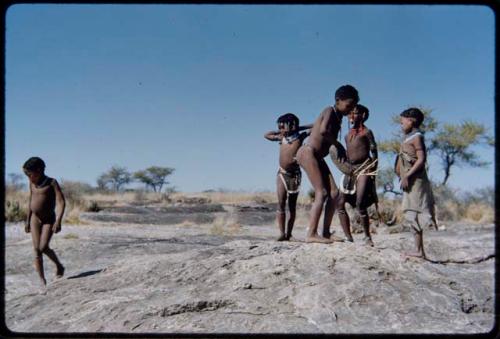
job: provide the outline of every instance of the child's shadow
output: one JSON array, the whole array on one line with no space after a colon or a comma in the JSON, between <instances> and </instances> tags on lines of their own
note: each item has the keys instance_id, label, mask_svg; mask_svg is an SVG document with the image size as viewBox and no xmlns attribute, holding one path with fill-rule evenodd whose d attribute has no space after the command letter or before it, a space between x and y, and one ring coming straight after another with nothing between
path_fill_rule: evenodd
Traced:
<instances>
[{"instance_id":1,"label":"child's shadow","mask_svg":"<svg viewBox=\"0 0 500 339\"><path fill-rule=\"evenodd\" d=\"M99 273L103 271L103 269L98 269L100 270L95 270L84 272L81 273L67 278L68 279L74 279L81 278L94 275Z\"/></svg>"}]
</instances>

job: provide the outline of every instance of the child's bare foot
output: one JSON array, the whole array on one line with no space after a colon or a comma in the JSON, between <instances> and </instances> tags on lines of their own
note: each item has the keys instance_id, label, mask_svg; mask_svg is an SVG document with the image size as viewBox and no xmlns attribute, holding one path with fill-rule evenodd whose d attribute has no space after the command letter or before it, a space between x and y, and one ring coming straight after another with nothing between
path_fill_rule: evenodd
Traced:
<instances>
[{"instance_id":1,"label":"child's bare foot","mask_svg":"<svg viewBox=\"0 0 500 339\"><path fill-rule=\"evenodd\" d=\"M345 239L345 241L350 242L354 242L352 236L346 236Z\"/></svg>"},{"instance_id":2,"label":"child's bare foot","mask_svg":"<svg viewBox=\"0 0 500 339\"><path fill-rule=\"evenodd\" d=\"M371 238L372 237L365 237L363 240L366 246L367 245L373 247L374 247L374 244Z\"/></svg>"},{"instance_id":3,"label":"child's bare foot","mask_svg":"<svg viewBox=\"0 0 500 339\"><path fill-rule=\"evenodd\" d=\"M344 242L344 238L343 238L333 235L333 233L329 232L323 232L323 238L329 239L333 242Z\"/></svg>"},{"instance_id":4,"label":"child's bare foot","mask_svg":"<svg viewBox=\"0 0 500 339\"><path fill-rule=\"evenodd\" d=\"M339 237L335 235L331 235L329 239L333 241L334 242L344 242L345 240L345 238Z\"/></svg>"},{"instance_id":5,"label":"child's bare foot","mask_svg":"<svg viewBox=\"0 0 500 339\"><path fill-rule=\"evenodd\" d=\"M420 252L405 252L404 255L405 258L412 258L425 259L425 256Z\"/></svg>"},{"instance_id":6,"label":"child's bare foot","mask_svg":"<svg viewBox=\"0 0 500 339\"><path fill-rule=\"evenodd\" d=\"M63 265L59 265L61 266L57 267L56 276L57 279L62 278L64 274L65 268Z\"/></svg>"},{"instance_id":7,"label":"child's bare foot","mask_svg":"<svg viewBox=\"0 0 500 339\"><path fill-rule=\"evenodd\" d=\"M277 241L284 241L288 240L286 236L284 235L286 234L281 234L279 238L278 237Z\"/></svg>"},{"instance_id":8,"label":"child's bare foot","mask_svg":"<svg viewBox=\"0 0 500 339\"><path fill-rule=\"evenodd\" d=\"M322 237L318 236L320 235L314 234L316 235L308 236L307 237L305 241L308 243L332 243L333 241L329 239Z\"/></svg>"}]
</instances>

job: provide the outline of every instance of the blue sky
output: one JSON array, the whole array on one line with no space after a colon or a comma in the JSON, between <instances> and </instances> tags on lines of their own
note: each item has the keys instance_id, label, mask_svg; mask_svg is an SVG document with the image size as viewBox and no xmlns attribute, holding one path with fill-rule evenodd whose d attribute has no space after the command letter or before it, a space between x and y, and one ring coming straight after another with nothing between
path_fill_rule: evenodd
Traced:
<instances>
[{"instance_id":1,"label":"blue sky","mask_svg":"<svg viewBox=\"0 0 500 339\"><path fill-rule=\"evenodd\" d=\"M390 117L413 105L431 108L439 121L451 123L471 120L491 126L490 133L494 134L494 13L487 7L481 6L267 5L27 5L10 6L6 20L6 173L18 172L26 158L37 154L47 162L47 174L60 179L77 180L95 184L96 177L116 164L134 171L153 165L174 167L176 171L170 181L180 190L189 192L220 188L248 190L274 190L279 146L262 138L265 131L275 128L275 118L286 112L296 113L304 124L312 122L325 106L332 104L335 89L349 82L359 90L362 103L370 108L371 116L367 123L379 141L388 137L399 128L391 124ZM474 189L494 184L494 167L484 169L454 168L448 184L465 189ZM494 162L494 148L477 147L482 159ZM431 177L440 180L443 174L431 159ZM304 189L311 187L305 178Z\"/></svg>"}]
</instances>

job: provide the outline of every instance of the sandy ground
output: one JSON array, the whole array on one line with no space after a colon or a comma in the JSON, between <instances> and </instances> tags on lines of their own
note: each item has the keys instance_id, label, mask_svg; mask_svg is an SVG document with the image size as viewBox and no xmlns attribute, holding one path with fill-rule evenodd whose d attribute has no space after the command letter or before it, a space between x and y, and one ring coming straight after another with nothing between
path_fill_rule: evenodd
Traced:
<instances>
[{"instance_id":1,"label":"sandy ground","mask_svg":"<svg viewBox=\"0 0 500 339\"><path fill-rule=\"evenodd\" d=\"M87 225L63 226L63 231L55 236L51 244L66 268L65 278L55 280L55 266L45 258L46 275L49 283L46 293L41 295L34 269L31 239L18 224L6 224L5 320L9 330L17 332L221 333L483 333L491 330L494 323L494 258L479 260L494 253L494 225L452 224L444 231L426 231L425 242L428 254L433 259L462 261L477 258L479 262L472 264L435 264L418 260L405 261L399 254L413 245L411 233L391 233L391 228L380 226L373 238L376 246L372 249L363 245L360 234L355 234L355 243L309 244L302 242L276 242L277 230L273 222L274 211L264 208L230 208L230 216L215 206L207 210L189 210L149 211L125 210L103 211L87 218ZM183 215L182 222L175 224L165 222L167 213ZM298 224L294 233L299 241L305 238L305 226ZM140 220L141 224L123 222L130 219L136 222L139 214L149 214Z\"/></svg>"}]
</instances>

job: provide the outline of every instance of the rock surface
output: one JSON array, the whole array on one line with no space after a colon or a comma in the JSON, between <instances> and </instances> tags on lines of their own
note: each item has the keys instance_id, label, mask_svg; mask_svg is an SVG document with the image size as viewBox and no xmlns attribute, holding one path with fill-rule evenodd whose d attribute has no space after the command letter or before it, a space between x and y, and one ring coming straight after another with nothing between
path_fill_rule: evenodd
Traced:
<instances>
[{"instance_id":1,"label":"rock surface","mask_svg":"<svg viewBox=\"0 0 500 339\"><path fill-rule=\"evenodd\" d=\"M311 244L300 242L276 242L277 231L274 223L253 227L243 224L232 228L216 227L212 224L156 225L96 222L89 225L63 226L63 231L55 236L51 244L66 267L65 277L56 281L54 265L45 258L45 270L49 283L46 294L40 294L32 262L31 237L23 233L20 224L6 225L6 271L5 318L9 330L21 332L87 332L176 333L181 332L232 333L481 333L490 331L494 324L494 258L473 264L438 264L417 260L404 260L399 253L413 245L411 233L392 233L381 226L373 237L375 248L363 246L361 234L355 234L355 243ZM446 231L426 231L424 239L429 258L461 260L483 257L494 253L494 225L451 224ZM297 226L294 235L301 240L305 237L305 227Z\"/></svg>"}]
</instances>

